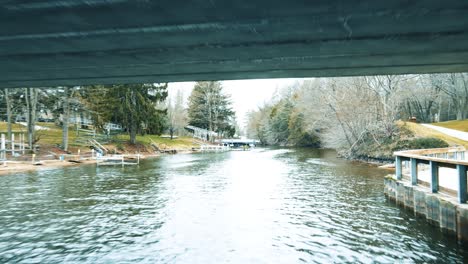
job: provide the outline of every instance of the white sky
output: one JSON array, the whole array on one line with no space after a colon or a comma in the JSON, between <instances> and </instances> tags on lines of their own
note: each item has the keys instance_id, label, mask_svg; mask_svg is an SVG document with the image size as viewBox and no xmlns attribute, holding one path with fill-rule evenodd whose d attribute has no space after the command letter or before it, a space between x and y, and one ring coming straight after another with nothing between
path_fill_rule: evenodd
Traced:
<instances>
[{"instance_id":1,"label":"white sky","mask_svg":"<svg viewBox=\"0 0 468 264\"><path fill-rule=\"evenodd\" d=\"M254 110L261 106L266 102L270 100L275 92L279 88L285 87L291 85L295 82L303 79L256 79L252 80L243 80L221 81L225 93L231 95L233 108L236 113L238 123L243 127L245 124L246 113L250 110ZM168 83L169 98L175 96L177 90L183 90L185 98L188 98L194 86L195 82L180 82L176 83Z\"/></svg>"}]
</instances>

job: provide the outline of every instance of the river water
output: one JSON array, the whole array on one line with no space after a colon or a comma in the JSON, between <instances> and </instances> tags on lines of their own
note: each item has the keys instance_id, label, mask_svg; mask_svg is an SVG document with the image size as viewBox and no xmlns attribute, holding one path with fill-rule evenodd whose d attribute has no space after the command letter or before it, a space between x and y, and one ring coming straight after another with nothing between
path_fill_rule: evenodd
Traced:
<instances>
[{"instance_id":1,"label":"river water","mask_svg":"<svg viewBox=\"0 0 468 264\"><path fill-rule=\"evenodd\" d=\"M297 149L257 149L250 151L238 151L208 154L183 154L142 161L139 167L105 167L85 166L16 174L0 177L0 263L260 263L267 263L396 262L463 262L468 252L454 237L445 235L422 220L388 202L383 195L383 178L388 172L364 165L337 159L334 151Z\"/></svg>"}]
</instances>

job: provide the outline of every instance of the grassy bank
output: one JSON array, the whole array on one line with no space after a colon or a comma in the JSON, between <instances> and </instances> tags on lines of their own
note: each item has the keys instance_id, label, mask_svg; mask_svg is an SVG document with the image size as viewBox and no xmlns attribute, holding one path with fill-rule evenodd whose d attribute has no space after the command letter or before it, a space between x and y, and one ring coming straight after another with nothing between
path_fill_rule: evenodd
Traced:
<instances>
[{"instance_id":1,"label":"grassy bank","mask_svg":"<svg viewBox=\"0 0 468 264\"><path fill-rule=\"evenodd\" d=\"M405 125L414 135L416 137L429 137L441 139L449 144L449 146L463 146L468 149L468 142L457 138L452 137L440 132L421 125L416 123L406 122ZM432 125L438 125L444 123L436 123ZM458 121L452 121L456 123ZM464 122L467 124L468 126L468 122ZM449 128L451 127L443 126ZM443 122L446 123L450 123L448 122Z\"/></svg>"},{"instance_id":2,"label":"grassy bank","mask_svg":"<svg viewBox=\"0 0 468 264\"><path fill-rule=\"evenodd\" d=\"M468 132L468 119L464 120L458 120L443 122L435 123L431 124L434 125L451 129L460 130L458 131Z\"/></svg>"},{"instance_id":3,"label":"grassy bank","mask_svg":"<svg viewBox=\"0 0 468 264\"><path fill-rule=\"evenodd\" d=\"M189 150L196 146L191 137L179 137L171 140L170 138L153 135L137 136L137 144L133 145L129 144L129 134L121 134L117 135L111 136L105 146L112 150L115 152L126 153L143 152L154 153L154 149L150 146L152 142L156 143L159 148L164 149L175 149L180 151ZM36 130L36 137L40 139L36 144L40 146L40 152L47 153L51 151L56 153L59 149L58 148L62 143L62 128L53 123L48 123L38 122L36 125L41 128ZM76 153L79 148L82 153L89 150L87 146L77 141L80 137L74 126L70 126L68 134L69 140L69 151L72 153ZM27 130L25 126L18 124L13 124L12 129L14 133L23 133L27 134ZM7 124L4 122L0 122L0 133L7 134ZM16 140L20 139L17 135Z\"/></svg>"},{"instance_id":4,"label":"grassy bank","mask_svg":"<svg viewBox=\"0 0 468 264\"><path fill-rule=\"evenodd\" d=\"M392 162L394 158L393 156L393 152L401 150L415 149L438 148L453 146L462 146L468 149L468 142L447 135L438 131L431 129L420 124L408 122L398 121L396 125L397 132L393 138L384 139L379 142L370 138L361 141L360 144L356 144L353 150L347 153L346 152L348 158L372 162Z\"/></svg>"}]
</instances>

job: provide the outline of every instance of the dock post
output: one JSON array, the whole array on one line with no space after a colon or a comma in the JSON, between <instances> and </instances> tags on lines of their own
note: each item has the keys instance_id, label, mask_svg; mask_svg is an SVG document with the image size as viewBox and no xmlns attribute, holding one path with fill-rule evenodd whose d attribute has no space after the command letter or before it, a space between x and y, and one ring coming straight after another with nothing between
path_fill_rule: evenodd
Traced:
<instances>
[{"instance_id":1,"label":"dock post","mask_svg":"<svg viewBox=\"0 0 468 264\"><path fill-rule=\"evenodd\" d=\"M417 171L418 173L417 164L417 159L413 158L411 158L411 184L413 185L417 185Z\"/></svg>"},{"instance_id":2,"label":"dock post","mask_svg":"<svg viewBox=\"0 0 468 264\"><path fill-rule=\"evenodd\" d=\"M458 185L458 199L459 203L466 203L467 199L467 167L464 165L457 165Z\"/></svg>"},{"instance_id":3,"label":"dock post","mask_svg":"<svg viewBox=\"0 0 468 264\"><path fill-rule=\"evenodd\" d=\"M396 156L395 164L396 172L396 178L397 180L401 180L402 178L402 161L400 156Z\"/></svg>"},{"instance_id":4,"label":"dock post","mask_svg":"<svg viewBox=\"0 0 468 264\"><path fill-rule=\"evenodd\" d=\"M431 180L430 184L432 193L437 193L439 189L439 167L438 163L434 161L430 161L430 166Z\"/></svg>"}]
</instances>

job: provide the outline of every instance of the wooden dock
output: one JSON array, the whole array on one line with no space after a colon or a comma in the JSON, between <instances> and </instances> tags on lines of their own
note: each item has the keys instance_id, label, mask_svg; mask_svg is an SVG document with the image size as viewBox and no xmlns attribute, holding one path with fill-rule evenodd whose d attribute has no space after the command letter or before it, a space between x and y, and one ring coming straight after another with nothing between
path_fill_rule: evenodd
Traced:
<instances>
[{"instance_id":1,"label":"wooden dock","mask_svg":"<svg viewBox=\"0 0 468 264\"><path fill-rule=\"evenodd\" d=\"M214 152L229 151L230 149L230 147L229 146L221 145L201 145L200 147L200 151L203 152Z\"/></svg>"},{"instance_id":2,"label":"wooden dock","mask_svg":"<svg viewBox=\"0 0 468 264\"><path fill-rule=\"evenodd\" d=\"M127 165L139 165L140 159L141 154L137 154L135 155L108 155L104 156L96 157L96 162L97 166L112 166L119 165L123 167Z\"/></svg>"}]
</instances>

